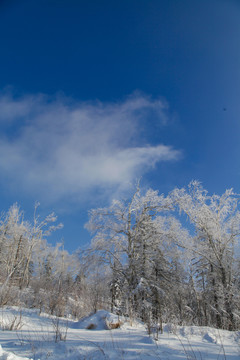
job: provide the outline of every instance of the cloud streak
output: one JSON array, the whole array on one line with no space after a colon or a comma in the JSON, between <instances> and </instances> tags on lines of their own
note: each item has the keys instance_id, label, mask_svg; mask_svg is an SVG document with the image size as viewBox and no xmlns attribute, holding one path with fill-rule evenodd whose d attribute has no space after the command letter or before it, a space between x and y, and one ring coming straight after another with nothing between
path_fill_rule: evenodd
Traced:
<instances>
[{"instance_id":1,"label":"cloud streak","mask_svg":"<svg viewBox=\"0 0 240 360\"><path fill-rule=\"evenodd\" d=\"M168 118L168 111L166 103L158 99L154 99L141 94L135 94L120 102L111 103L93 102L76 102L70 99L62 98L51 99L44 95L27 96L17 99L8 94L1 94L0 99L0 126L1 130L0 143L0 180L3 186L11 185L18 188L27 193L38 193L41 197L45 196L52 201L60 200L65 197L77 198L87 192L98 188L105 189L113 187L117 188L129 182L154 167L157 162L175 160L179 159L181 152L163 144L151 145L150 139L144 139L144 131L147 122L151 116L157 118L159 123L165 125Z\"/></svg>"}]
</instances>

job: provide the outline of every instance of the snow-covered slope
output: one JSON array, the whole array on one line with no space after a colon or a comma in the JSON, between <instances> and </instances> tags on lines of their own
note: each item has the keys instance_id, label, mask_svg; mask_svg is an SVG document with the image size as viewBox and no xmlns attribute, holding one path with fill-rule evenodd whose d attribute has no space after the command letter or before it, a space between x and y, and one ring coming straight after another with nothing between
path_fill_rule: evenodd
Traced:
<instances>
[{"instance_id":1,"label":"snow-covered slope","mask_svg":"<svg viewBox=\"0 0 240 360\"><path fill-rule=\"evenodd\" d=\"M39 315L36 310L25 309L20 312L18 308L2 308L0 312L0 324L2 328L0 332L0 360L21 360L25 359L42 360L48 359L71 360L133 359L150 360L155 359L168 360L194 359L205 360L223 359L240 360L240 333L213 329L208 327L175 327L165 324L163 334L159 335L159 340L155 341L153 337L149 337L143 323L137 322L132 326L126 321L106 311L102 310L85 318L78 322L70 320L55 318L45 314ZM108 327L118 326L121 322L120 328L109 330ZM17 330L7 330L13 323Z\"/></svg>"}]
</instances>

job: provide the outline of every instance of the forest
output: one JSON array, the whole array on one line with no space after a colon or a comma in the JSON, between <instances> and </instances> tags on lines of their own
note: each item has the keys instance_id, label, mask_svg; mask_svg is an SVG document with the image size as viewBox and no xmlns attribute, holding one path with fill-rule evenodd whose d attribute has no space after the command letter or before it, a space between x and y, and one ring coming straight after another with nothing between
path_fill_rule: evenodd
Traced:
<instances>
[{"instance_id":1,"label":"forest","mask_svg":"<svg viewBox=\"0 0 240 360\"><path fill-rule=\"evenodd\" d=\"M60 230L62 225L57 223L57 218L54 213L41 220L38 215L38 203L35 207L32 223L24 219L24 213L17 203L0 216L0 306L9 305L40 309L40 311L59 316L68 314L77 319L100 309L106 309L118 315L128 316L132 320L139 318L150 328L156 324L161 332L164 323L172 323L179 325L211 326L219 329L236 330L240 328L240 250L239 243L240 227L239 194L234 193L232 189L227 190L221 195L209 195L199 182L193 180L187 187L174 189L166 195L152 189L142 190L138 184L129 199L113 200L109 207L91 209L86 227L91 233L92 240L88 247L76 250L74 254L69 254L62 243L52 246L48 240L52 232Z\"/></svg>"}]
</instances>

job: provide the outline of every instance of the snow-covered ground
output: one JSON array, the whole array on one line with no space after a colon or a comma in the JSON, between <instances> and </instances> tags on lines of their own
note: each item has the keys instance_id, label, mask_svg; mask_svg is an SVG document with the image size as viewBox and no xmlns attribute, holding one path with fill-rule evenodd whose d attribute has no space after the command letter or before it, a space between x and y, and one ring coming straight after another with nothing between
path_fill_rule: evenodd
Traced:
<instances>
[{"instance_id":1,"label":"snow-covered ground","mask_svg":"<svg viewBox=\"0 0 240 360\"><path fill-rule=\"evenodd\" d=\"M106 323L112 328L118 321L118 317L103 310L78 322L72 320L60 319L44 314L39 315L36 310L25 309L20 312L18 308L0 308L0 345L0 360L17 360L38 359L42 360L49 359L69 360L136 359L149 360L153 359L170 360L192 359L207 360L240 360L240 332L231 332L204 327L176 327L165 324L163 334L159 335L158 342L148 335L146 329L139 321L131 326L126 320L119 328L108 330ZM18 327L18 330L9 330L10 326Z\"/></svg>"}]
</instances>

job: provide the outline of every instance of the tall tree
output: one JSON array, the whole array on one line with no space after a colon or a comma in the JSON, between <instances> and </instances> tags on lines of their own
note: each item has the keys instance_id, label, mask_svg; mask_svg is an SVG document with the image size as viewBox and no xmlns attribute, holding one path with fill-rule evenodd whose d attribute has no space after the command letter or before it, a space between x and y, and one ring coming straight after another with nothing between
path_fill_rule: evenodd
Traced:
<instances>
[{"instance_id":1,"label":"tall tree","mask_svg":"<svg viewBox=\"0 0 240 360\"><path fill-rule=\"evenodd\" d=\"M175 189L171 194L172 199L176 203L180 210L186 214L195 229L195 236L192 244L182 243L182 246L190 249L193 255L193 260L192 265L195 270L194 279L196 286L202 293L202 305L205 309L203 311L206 315L206 306L211 317L212 324L220 328L235 329L237 320L234 314L237 314L237 306L235 297L236 291L235 285L237 274L235 271L236 259L236 245L239 241L240 230L239 195L235 194L232 189L228 190L222 195L209 195L199 182L194 181L189 184L188 189Z\"/></svg>"},{"instance_id":2,"label":"tall tree","mask_svg":"<svg viewBox=\"0 0 240 360\"><path fill-rule=\"evenodd\" d=\"M92 250L101 254L102 259L110 265L113 274L111 283L112 299L118 304L125 300L125 310L132 318L137 315L142 317L144 320L155 312L155 318L160 316L160 304L160 298L163 292L163 284L170 280L170 274L171 262L174 257L173 251L170 256L166 249L171 247L176 236L181 236L181 227L179 222L175 219L161 216L172 208L171 199L162 195L159 195L157 191L149 190L142 196L138 186L130 201L113 201L110 207L92 210L90 212L90 218L86 228L92 231L95 235L92 242ZM119 295L125 296L125 299L118 299ZM119 283L124 290L119 292ZM155 307L153 311L153 302Z\"/></svg>"}]
</instances>

